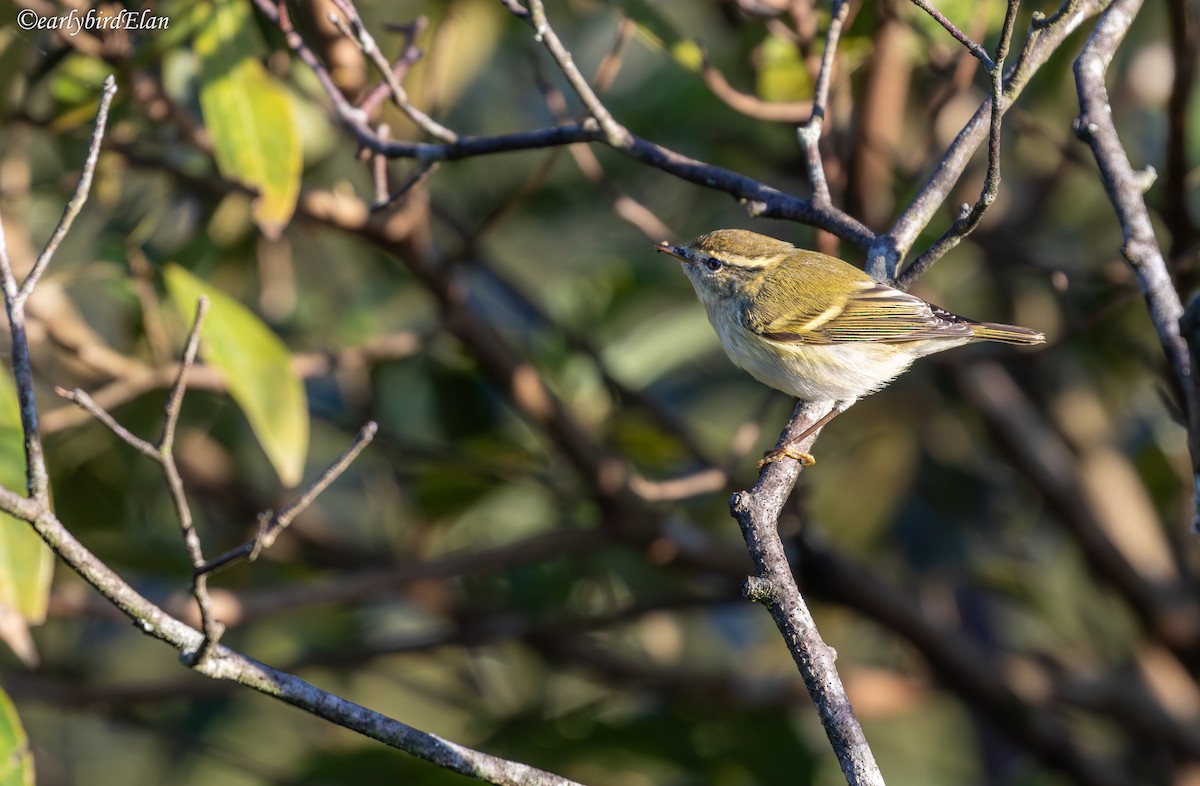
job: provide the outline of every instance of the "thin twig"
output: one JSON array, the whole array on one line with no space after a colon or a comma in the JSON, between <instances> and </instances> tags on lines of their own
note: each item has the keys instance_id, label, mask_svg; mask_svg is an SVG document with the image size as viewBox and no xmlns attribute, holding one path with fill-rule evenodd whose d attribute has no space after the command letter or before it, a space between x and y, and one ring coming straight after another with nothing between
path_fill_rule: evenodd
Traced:
<instances>
[{"instance_id":1,"label":"thin twig","mask_svg":"<svg viewBox=\"0 0 1200 786\"><path fill-rule=\"evenodd\" d=\"M173 447L189 371L195 362L203 320L207 312L209 301L202 295L198 301L194 320L187 339L176 378L170 390L164 409L164 423L160 439L156 445L159 461L176 510L187 553L193 566L204 565L203 550L174 455ZM206 576L193 574L191 591L199 610L204 639L195 651L183 653L183 662L192 667L207 660L223 632L223 625L214 617L212 601L207 589Z\"/></svg>"},{"instance_id":2,"label":"thin twig","mask_svg":"<svg viewBox=\"0 0 1200 786\"><path fill-rule=\"evenodd\" d=\"M290 505L278 512L268 511L260 514L258 532L253 539L210 560L195 566L195 575L199 578L231 566L243 560L254 561L263 550L270 547L296 516L308 508L323 491L347 470L350 465L371 442L379 429L374 421L367 423L358 433L348 449L332 464Z\"/></svg>"},{"instance_id":3,"label":"thin twig","mask_svg":"<svg viewBox=\"0 0 1200 786\"><path fill-rule=\"evenodd\" d=\"M423 52L415 46L415 41L428 24L428 17L420 16L406 25L385 25L390 31L402 33L405 37L405 44L401 55L391 66L392 81L401 81L409 68L421 58ZM388 80L381 80L376 86L366 91L358 103L358 108L369 117L373 117L375 112L388 96L392 95Z\"/></svg>"},{"instance_id":4,"label":"thin twig","mask_svg":"<svg viewBox=\"0 0 1200 786\"><path fill-rule=\"evenodd\" d=\"M256 8L279 27L287 44L314 73L343 125L353 134L357 142L370 150L390 158L413 158L421 161L454 160L499 153L595 142L610 143L595 117L581 123L482 137L460 137L456 143L426 143L381 139L369 123L365 112L347 101L325 67L295 30L283 4L277 6L269 0L253 0ZM630 134L628 144L616 149L632 158L693 183L728 193L745 205L752 216L798 221L823 229L861 248L867 248L875 239L875 234L858 220L835 207L814 205L811 201L792 196L739 173L699 161ZM528 12L513 0L504 3L519 18L528 21Z\"/></svg>"},{"instance_id":5,"label":"thin twig","mask_svg":"<svg viewBox=\"0 0 1200 786\"><path fill-rule=\"evenodd\" d=\"M147 457L157 461L159 457L158 449L151 443L135 435L115 420L112 415L95 402L87 392L79 388L68 390L57 386L54 391L60 396L74 403L109 429L115 436Z\"/></svg>"},{"instance_id":6,"label":"thin twig","mask_svg":"<svg viewBox=\"0 0 1200 786\"><path fill-rule=\"evenodd\" d=\"M414 188L428 180L441 167L441 161L422 162L417 168L395 191L385 195L383 199L377 201L370 206L372 213L386 208L393 204ZM380 161L385 160L379 156Z\"/></svg>"},{"instance_id":7,"label":"thin twig","mask_svg":"<svg viewBox=\"0 0 1200 786\"><path fill-rule=\"evenodd\" d=\"M827 109L829 92L836 53L842 27L848 14L850 5L848 0L834 0L812 104L812 112L809 120L797 129L797 139L806 156L807 168L813 192L812 201L818 206L831 206L831 198L824 166L820 151L820 141Z\"/></svg>"},{"instance_id":8,"label":"thin twig","mask_svg":"<svg viewBox=\"0 0 1200 786\"><path fill-rule=\"evenodd\" d=\"M164 408L164 424L159 440L152 444L136 436L121 425L83 390L77 389L69 391L59 387L55 389L59 395L72 401L92 415L123 441L160 465L175 508L189 558L194 566L204 564L202 548L173 452L173 446L188 375L196 357L201 326L208 307L208 299L202 296L197 303L196 314ZM193 577L191 591L199 609L204 637L199 648L183 655L185 663L193 667L209 657L223 631L223 627L213 614L213 607L204 575Z\"/></svg>"},{"instance_id":9,"label":"thin twig","mask_svg":"<svg viewBox=\"0 0 1200 786\"><path fill-rule=\"evenodd\" d=\"M1040 11L1034 11L1031 20L1031 29L1036 32L1055 26L1066 16L1075 12L1082 0L1065 0L1060 6L1051 16L1047 17Z\"/></svg>"},{"instance_id":10,"label":"thin twig","mask_svg":"<svg viewBox=\"0 0 1200 786\"><path fill-rule=\"evenodd\" d=\"M109 75L103 82L95 126L82 172L74 193L68 202L58 223L22 285L17 301L22 305L29 297L88 198L106 127L110 107L117 90L115 76Z\"/></svg>"},{"instance_id":11,"label":"thin twig","mask_svg":"<svg viewBox=\"0 0 1200 786\"><path fill-rule=\"evenodd\" d=\"M589 113L598 123L608 144L617 150L629 147L633 140L632 134L615 120L576 65L571 54L562 43L548 21L542 0L529 0L528 15L517 15L529 23L535 31L535 39L544 45Z\"/></svg>"},{"instance_id":12,"label":"thin twig","mask_svg":"<svg viewBox=\"0 0 1200 786\"><path fill-rule=\"evenodd\" d=\"M1015 24L1019 0L1009 0L995 55L987 63L991 84L990 118L988 136L987 169L979 197L973 205L961 212L959 216L939 239L913 262L895 282L898 288L905 289L949 251L955 247L978 226L984 214L998 196L1000 181L1001 136L1002 120L1005 108L1004 69ZM919 4L922 0L912 0Z\"/></svg>"},{"instance_id":13,"label":"thin twig","mask_svg":"<svg viewBox=\"0 0 1200 786\"><path fill-rule=\"evenodd\" d=\"M343 16L330 13L329 19L339 31L358 46L363 53L376 67L389 89L394 103L419 127L431 136L448 143L454 143L459 138L457 134L439 123L409 102L406 92L394 72L394 65L387 61L373 37L362 22L356 8L350 0L331 0Z\"/></svg>"},{"instance_id":14,"label":"thin twig","mask_svg":"<svg viewBox=\"0 0 1200 786\"><path fill-rule=\"evenodd\" d=\"M911 0L915 5L924 11L937 22L961 44L990 71L996 68L993 60L982 46L968 35L959 29L927 0Z\"/></svg>"},{"instance_id":15,"label":"thin twig","mask_svg":"<svg viewBox=\"0 0 1200 786\"><path fill-rule=\"evenodd\" d=\"M109 75L103 83L93 136L78 184L58 224L40 253L25 281L19 286L8 252L6 238L0 224L0 284L3 288L6 313L10 327L13 377L16 386L24 439L27 494L41 506L49 505L49 479L43 452L25 322L25 304L71 225L87 200L107 122L109 109L117 89L114 76Z\"/></svg>"},{"instance_id":16,"label":"thin twig","mask_svg":"<svg viewBox=\"0 0 1200 786\"><path fill-rule=\"evenodd\" d=\"M198 300L193 324L189 332L182 357L178 367L176 377L164 406L165 419L161 438L157 445L158 449L165 453L172 449L177 425L189 372L194 363L198 349L201 326L208 309L209 302L207 297L201 296Z\"/></svg>"},{"instance_id":17,"label":"thin twig","mask_svg":"<svg viewBox=\"0 0 1200 786\"><path fill-rule=\"evenodd\" d=\"M876 237L867 252L867 272L879 281L893 280L897 274L900 261L928 224L939 211L960 178L976 150L989 133L992 99L990 94L980 105L935 166L927 181L887 232ZM1070 35L1089 17L1099 13L1107 0L1066 0L1052 18L1053 24L1033 25L1017 60L1004 81L1005 109L1015 101L1033 76Z\"/></svg>"}]
</instances>

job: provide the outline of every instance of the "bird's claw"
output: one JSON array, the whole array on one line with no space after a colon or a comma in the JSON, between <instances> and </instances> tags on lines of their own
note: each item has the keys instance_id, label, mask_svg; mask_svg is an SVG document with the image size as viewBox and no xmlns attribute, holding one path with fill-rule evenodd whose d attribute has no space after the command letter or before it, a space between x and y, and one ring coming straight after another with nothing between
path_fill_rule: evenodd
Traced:
<instances>
[{"instance_id":1,"label":"bird's claw","mask_svg":"<svg viewBox=\"0 0 1200 786\"><path fill-rule=\"evenodd\" d=\"M790 446L765 452L763 458L757 463L757 469L761 470L768 465L786 458L790 458L797 461L803 466L810 466L816 463L815 458L809 453L801 451L794 447Z\"/></svg>"}]
</instances>

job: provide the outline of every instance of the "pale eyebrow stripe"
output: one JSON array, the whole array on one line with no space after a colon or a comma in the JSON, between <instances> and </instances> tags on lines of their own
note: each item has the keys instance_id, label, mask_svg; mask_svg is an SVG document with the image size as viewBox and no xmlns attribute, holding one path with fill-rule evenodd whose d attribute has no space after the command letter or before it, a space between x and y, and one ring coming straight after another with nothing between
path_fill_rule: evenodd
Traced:
<instances>
[{"instance_id":1,"label":"pale eyebrow stripe","mask_svg":"<svg viewBox=\"0 0 1200 786\"><path fill-rule=\"evenodd\" d=\"M728 265L745 269L749 269L758 270L766 267L782 258L783 255L778 255L771 257L731 257L727 252L721 251L715 251L708 255Z\"/></svg>"}]
</instances>

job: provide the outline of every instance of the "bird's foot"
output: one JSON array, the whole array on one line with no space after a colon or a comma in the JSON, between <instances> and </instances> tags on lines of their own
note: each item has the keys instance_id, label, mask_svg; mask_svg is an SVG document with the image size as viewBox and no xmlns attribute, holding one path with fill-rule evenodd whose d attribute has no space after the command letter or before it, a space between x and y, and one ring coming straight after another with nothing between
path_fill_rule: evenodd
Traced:
<instances>
[{"instance_id":1,"label":"bird's foot","mask_svg":"<svg viewBox=\"0 0 1200 786\"><path fill-rule=\"evenodd\" d=\"M794 447L789 445L782 448L765 452L763 458L757 463L757 469L761 470L769 464L788 458L796 460L803 466L810 466L816 463L815 458L809 453L801 451Z\"/></svg>"}]
</instances>

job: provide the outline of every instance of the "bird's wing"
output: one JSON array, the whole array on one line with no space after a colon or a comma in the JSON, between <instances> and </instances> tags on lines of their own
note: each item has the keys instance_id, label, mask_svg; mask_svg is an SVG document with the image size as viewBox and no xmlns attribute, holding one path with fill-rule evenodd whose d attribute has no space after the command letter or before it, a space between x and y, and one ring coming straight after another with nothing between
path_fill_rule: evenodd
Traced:
<instances>
[{"instance_id":1,"label":"bird's wing","mask_svg":"<svg viewBox=\"0 0 1200 786\"><path fill-rule=\"evenodd\" d=\"M766 338L783 343L836 344L855 342L899 343L934 338L968 337L973 335L973 321L960 317L930 304L914 296L865 278L854 282L854 289L836 300L817 303L809 299L796 298L770 313L746 314L745 326Z\"/></svg>"}]
</instances>

